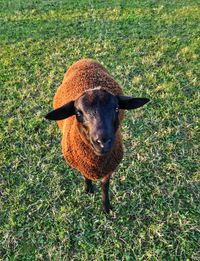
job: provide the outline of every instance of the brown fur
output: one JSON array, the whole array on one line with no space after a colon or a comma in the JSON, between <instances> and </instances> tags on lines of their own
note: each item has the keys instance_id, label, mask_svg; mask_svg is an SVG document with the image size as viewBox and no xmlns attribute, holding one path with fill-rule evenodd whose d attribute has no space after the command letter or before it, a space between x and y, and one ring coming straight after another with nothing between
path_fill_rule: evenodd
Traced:
<instances>
[{"instance_id":1,"label":"brown fur","mask_svg":"<svg viewBox=\"0 0 200 261\"><path fill-rule=\"evenodd\" d=\"M62 150L65 159L71 167L78 169L82 175L91 180L95 180L109 176L114 172L122 159L123 155L121 132L119 128L116 134L116 140L111 151L107 156L98 156L94 153L85 136L78 130L76 116L71 117L57 122L63 134L62 141ZM62 82L55 95L53 105L55 110L58 108L72 100L76 100L80 96L87 90L100 86L104 89L115 95L123 95L122 90L117 82L112 78L104 67L95 61L90 59L82 59L71 66L66 73ZM119 117L121 122L123 116L122 111L120 111Z\"/></svg>"}]
</instances>

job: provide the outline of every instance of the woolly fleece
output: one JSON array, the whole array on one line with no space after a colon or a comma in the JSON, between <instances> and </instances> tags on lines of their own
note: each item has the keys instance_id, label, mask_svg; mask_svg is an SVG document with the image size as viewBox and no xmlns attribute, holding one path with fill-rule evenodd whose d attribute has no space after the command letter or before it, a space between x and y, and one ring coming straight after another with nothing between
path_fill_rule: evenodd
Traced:
<instances>
[{"instance_id":1,"label":"woolly fleece","mask_svg":"<svg viewBox=\"0 0 200 261\"><path fill-rule=\"evenodd\" d=\"M120 131L120 126L116 134L116 140L110 153L105 156L97 156L93 151L88 141L84 135L78 131L77 122L75 115L68 118L63 120L57 121L58 125L62 132L62 140L61 144L64 157L67 162L70 166L79 170L83 176L91 180L101 179L110 175L114 172L121 161L123 156L122 139ZM115 95L123 95L122 89L117 82L113 79L105 68L101 64L91 59L82 59L71 66L66 73L62 83L59 87L54 97L53 106L56 109L71 101L76 99L89 89L93 89L99 87L101 87L106 90ZM122 120L124 112L120 111L119 116L120 121Z\"/></svg>"}]
</instances>

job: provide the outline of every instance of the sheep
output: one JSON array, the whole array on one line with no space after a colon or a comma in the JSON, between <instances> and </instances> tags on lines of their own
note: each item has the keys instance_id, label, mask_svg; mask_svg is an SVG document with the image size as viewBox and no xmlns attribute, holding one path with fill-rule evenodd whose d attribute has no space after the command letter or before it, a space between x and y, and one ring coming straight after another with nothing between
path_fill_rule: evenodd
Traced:
<instances>
[{"instance_id":1,"label":"sheep","mask_svg":"<svg viewBox=\"0 0 200 261\"><path fill-rule=\"evenodd\" d=\"M93 186L92 181L100 180L102 189L102 200L104 212L109 213L111 206L109 198L109 182L111 176L121 161L123 156L122 137L120 127L124 114L124 109L128 110L135 109L142 106L150 100L146 98L134 98L123 95L122 87L114 80L106 69L99 63L91 59L81 59L72 65L68 70L65 75L62 83L56 92L53 102L53 106L54 110L50 112L46 115L46 119L51 120L56 120L59 127L62 133L62 139L61 144L62 148L62 152L67 163L73 168L78 169L85 179L85 189L87 193L93 193Z\"/></svg>"}]
</instances>

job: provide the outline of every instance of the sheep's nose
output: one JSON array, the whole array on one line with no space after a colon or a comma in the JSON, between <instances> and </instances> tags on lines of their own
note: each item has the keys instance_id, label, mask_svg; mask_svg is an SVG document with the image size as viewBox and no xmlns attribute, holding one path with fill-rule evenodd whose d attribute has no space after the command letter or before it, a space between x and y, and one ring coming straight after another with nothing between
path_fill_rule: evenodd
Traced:
<instances>
[{"instance_id":1,"label":"sheep's nose","mask_svg":"<svg viewBox=\"0 0 200 261\"><path fill-rule=\"evenodd\" d=\"M96 142L101 148L105 148L110 145L110 144L112 140L110 138L108 139L102 139L98 138L97 140L96 138Z\"/></svg>"}]
</instances>

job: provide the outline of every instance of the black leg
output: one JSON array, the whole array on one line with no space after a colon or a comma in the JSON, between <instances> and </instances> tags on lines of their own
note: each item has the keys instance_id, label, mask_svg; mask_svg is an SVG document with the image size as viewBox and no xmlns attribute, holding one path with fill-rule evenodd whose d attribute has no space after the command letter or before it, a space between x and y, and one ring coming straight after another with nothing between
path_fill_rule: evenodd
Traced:
<instances>
[{"instance_id":1,"label":"black leg","mask_svg":"<svg viewBox=\"0 0 200 261\"><path fill-rule=\"evenodd\" d=\"M88 193L94 193L92 182L93 181L86 178L85 179L85 191Z\"/></svg>"},{"instance_id":2,"label":"black leg","mask_svg":"<svg viewBox=\"0 0 200 261\"><path fill-rule=\"evenodd\" d=\"M102 192L102 198L103 208L104 212L109 213L109 212L111 208L109 197L109 183L110 179L108 177L107 179L103 179L101 182Z\"/></svg>"}]
</instances>

